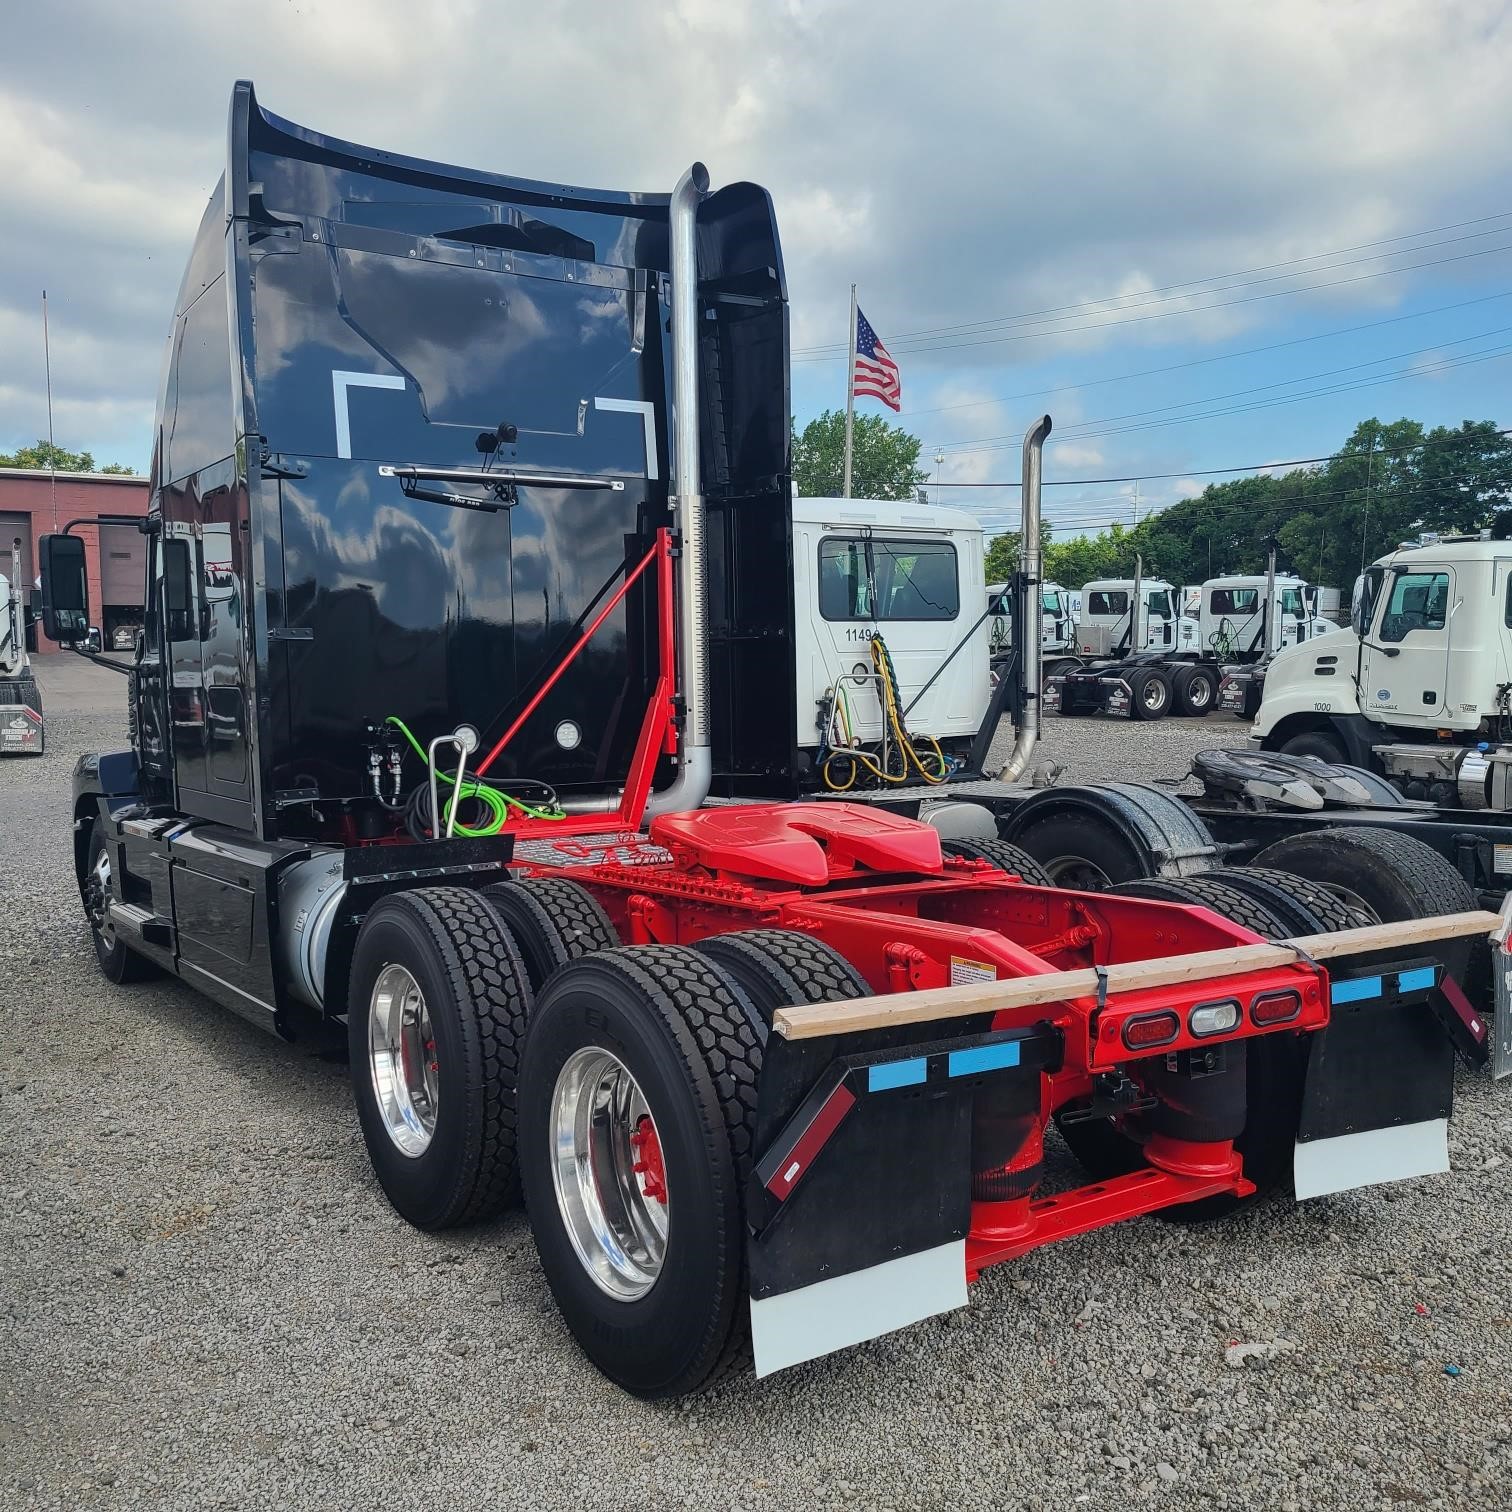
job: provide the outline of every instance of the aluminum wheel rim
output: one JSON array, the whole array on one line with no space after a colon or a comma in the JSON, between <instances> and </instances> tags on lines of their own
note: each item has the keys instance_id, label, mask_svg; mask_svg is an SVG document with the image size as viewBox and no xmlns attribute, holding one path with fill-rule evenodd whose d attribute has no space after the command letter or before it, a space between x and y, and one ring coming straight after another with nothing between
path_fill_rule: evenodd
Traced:
<instances>
[{"instance_id":1,"label":"aluminum wheel rim","mask_svg":"<svg viewBox=\"0 0 1512 1512\"><path fill-rule=\"evenodd\" d=\"M1383 922L1373 907L1354 891L1342 885L1328 882L1317 882L1320 886L1352 912L1356 917L1356 924L1362 926L1377 924Z\"/></svg>"},{"instance_id":2,"label":"aluminum wheel rim","mask_svg":"<svg viewBox=\"0 0 1512 1512\"><path fill-rule=\"evenodd\" d=\"M646 1294L659 1278L666 1255L669 1218L667 1194L655 1195L660 1175L660 1139L646 1099L631 1073L612 1052L594 1045L576 1051L561 1068L551 1101L554 1190L565 1229L584 1269L603 1293L618 1300L632 1301ZM649 1172L643 1155L649 1141L654 1141L657 1170Z\"/></svg>"},{"instance_id":3,"label":"aluminum wheel rim","mask_svg":"<svg viewBox=\"0 0 1512 1512\"><path fill-rule=\"evenodd\" d=\"M1163 707L1166 700L1165 687L1158 679L1152 679L1142 691L1141 700L1145 708L1153 712Z\"/></svg>"},{"instance_id":4,"label":"aluminum wheel rim","mask_svg":"<svg viewBox=\"0 0 1512 1512\"><path fill-rule=\"evenodd\" d=\"M1068 890L1094 892L1107 890L1113 885L1110 877L1097 865L1084 857L1072 856L1061 856L1042 862L1055 887Z\"/></svg>"},{"instance_id":5,"label":"aluminum wheel rim","mask_svg":"<svg viewBox=\"0 0 1512 1512\"><path fill-rule=\"evenodd\" d=\"M435 1132L439 1098L439 1069L432 1022L424 996L412 974L402 965L386 964L379 972L372 991L369 1015L369 1060L373 1088L381 1121L392 1143L406 1156L419 1157L430 1146Z\"/></svg>"},{"instance_id":6,"label":"aluminum wheel rim","mask_svg":"<svg viewBox=\"0 0 1512 1512\"><path fill-rule=\"evenodd\" d=\"M1211 702L1212 694L1212 686L1205 677L1194 677L1189 686L1187 695L1190 706L1195 709L1208 707Z\"/></svg>"},{"instance_id":7,"label":"aluminum wheel rim","mask_svg":"<svg viewBox=\"0 0 1512 1512\"><path fill-rule=\"evenodd\" d=\"M103 846L92 868L88 912L91 925L108 950L113 950L116 942L115 930L109 914L110 887L112 871L108 847Z\"/></svg>"}]
</instances>

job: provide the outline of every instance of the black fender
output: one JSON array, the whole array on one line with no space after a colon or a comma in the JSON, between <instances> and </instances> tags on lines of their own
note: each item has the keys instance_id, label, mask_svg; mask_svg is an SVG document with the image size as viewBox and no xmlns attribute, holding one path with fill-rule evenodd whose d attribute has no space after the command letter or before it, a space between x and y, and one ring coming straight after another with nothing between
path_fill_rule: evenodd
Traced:
<instances>
[{"instance_id":1,"label":"black fender","mask_svg":"<svg viewBox=\"0 0 1512 1512\"><path fill-rule=\"evenodd\" d=\"M1163 789L1137 782L1046 788L1016 806L1000 823L1001 838L1015 843L1029 825L1052 814L1080 815L1112 827L1144 857L1150 876L1178 877L1196 874L1222 864L1220 851L1202 821L1189 807Z\"/></svg>"},{"instance_id":2,"label":"black fender","mask_svg":"<svg viewBox=\"0 0 1512 1512\"><path fill-rule=\"evenodd\" d=\"M91 829L96 818L109 819L114 811L140 800L139 769L136 752L84 753L76 761L72 774L73 847L76 877L82 901Z\"/></svg>"}]
</instances>

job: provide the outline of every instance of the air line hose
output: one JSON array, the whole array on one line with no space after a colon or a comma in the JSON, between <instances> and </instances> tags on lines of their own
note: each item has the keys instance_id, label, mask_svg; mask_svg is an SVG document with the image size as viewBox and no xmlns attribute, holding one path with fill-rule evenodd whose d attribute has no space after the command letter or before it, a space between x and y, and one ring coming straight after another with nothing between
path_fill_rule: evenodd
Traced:
<instances>
[{"instance_id":1,"label":"air line hose","mask_svg":"<svg viewBox=\"0 0 1512 1512\"><path fill-rule=\"evenodd\" d=\"M501 832L515 809L525 817L547 821L564 819L566 815L555 802L555 791L546 784L527 778L531 786L543 789L548 799L543 805L531 805L493 785L465 776L460 791L443 800L443 811L438 824L430 813L429 782L422 782L407 806L420 826L436 834L448 822L454 804L474 799L482 808L481 822L469 825L457 819L455 832L470 838L493 836ZM429 771L431 767L427 751L400 717L390 715L385 721L400 732ZM455 788L455 777L436 766L436 775L441 783Z\"/></svg>"},{"instance_id":2,"label":"air line hose","mask_svg":"<svg viewBox=\"0 0 1512 1512\"><path fill-rule=\"evenodd\" d=\"M871 660L878 679L879 697L901 770L891 772L872 753L850 744L832 750L820 768L825 785L830 791L845 792L854 786L861 769L880 781L894 785L907 784L913 771L930 786L945 782L950 768L938 741L932 737L923 737L932 752L922 756L902 720L901 697L892 657L880 633L870 639ZM853 738L847 703L837 684L837 701L845 727L846 739Z\"/></svg>"}]
</instances>

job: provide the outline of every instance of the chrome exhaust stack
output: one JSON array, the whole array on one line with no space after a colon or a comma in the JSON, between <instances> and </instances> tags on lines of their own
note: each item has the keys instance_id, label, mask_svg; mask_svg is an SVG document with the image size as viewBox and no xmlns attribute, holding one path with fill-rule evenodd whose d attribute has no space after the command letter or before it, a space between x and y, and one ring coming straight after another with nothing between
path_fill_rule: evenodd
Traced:
<instances>
[{"instance_id":1,"label":"chrome exhaust stack","mask_svg":"<svg viewBox=\"0 0 1512 1512\"><path fill-rule=\"evenodd\" d=\"M705 509L701 478L698 373L698 322L696 220L698 206L709 190L705 165L695 162L678 181L670 202L671 317L673 360L673 511L680 542L677 584L679 687L685 710L677 776L668 788L650 795L646 807L647 816L699 807L708 795L712 778L708 704L708 648Z\"/></svg>"},{"instance_id":2,"label":"chrome exhaust stack","mask_svg":"<svg viewBox=\"0 0 1512 1512\"><path fill-rule=\"evenodd\" d=\"M1040 733L1041 659L1039 598L1042 571L1041 532L1042 455L1044 443L1052 428L1051 416L1045 415L1031 425L1024 438L1022 460L1021 513L1022 534L1019 593L1021 646L1018 661L1022 709L1012 752L997 776L1001 781L1014 782L1024 775Z\"/></svg>"}]
</instances>

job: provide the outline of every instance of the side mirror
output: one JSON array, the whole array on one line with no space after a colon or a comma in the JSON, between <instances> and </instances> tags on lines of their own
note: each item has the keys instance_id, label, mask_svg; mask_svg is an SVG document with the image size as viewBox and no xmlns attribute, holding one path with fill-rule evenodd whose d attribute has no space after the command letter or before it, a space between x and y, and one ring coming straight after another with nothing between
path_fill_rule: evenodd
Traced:
<instances>
[{"instance_id":1,"label":"side mirror","mask_svg":"<svg viewBox=\"0 0 1512 1512\"><path fill-rule=\"evenodd\" d=\"M81 538L65 534L52 534L41 536L39 549L43 629L50 638L62 644L71 644L85 638L88 630L88 590L84 542Z\"/></svg>"}]
</instances>

